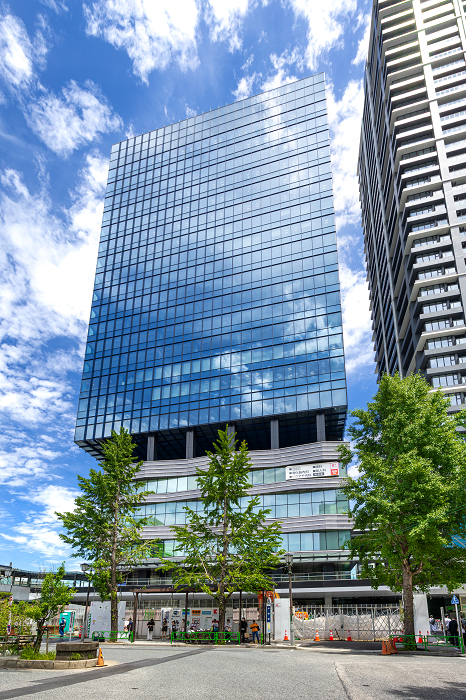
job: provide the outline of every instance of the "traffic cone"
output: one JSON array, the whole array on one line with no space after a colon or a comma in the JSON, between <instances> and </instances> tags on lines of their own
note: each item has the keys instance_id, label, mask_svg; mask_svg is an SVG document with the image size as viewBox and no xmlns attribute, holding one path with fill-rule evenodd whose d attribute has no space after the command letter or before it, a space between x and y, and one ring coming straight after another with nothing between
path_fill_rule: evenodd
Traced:
<instances>
[{"instance_id":1,"label":"traffic cone","mask_svg":"<svg viewBox=\"0 0 466 700\"><path fill-rule=\"evenodd\" d=\"M347 641L350 642L352 641L351 634L350 630L349 629L348 634Z\"/></svg>"},{"instance_id":2,"label":"traffic cone","mask_svg":"<svg viewBox=\"0 0 466 700\"><path fill-rule=\"evenodd\" d=\"M398 654L398 649L397 651L396 645L393 639L390 640L391 653L396 654Z\"/></svg>"},{"instance_id":3,"label":"traffic cone","mask_svg":"<svg viewBox=\"0 0 466 700\"><path fill-rule=\"evenodd\" d=\"M99 646L99 653L96 666L104 666L104 658L102 652L102 650Z\"/></svg>"},{"instance_id":4,"label":"traffic cone","mask_svg":"<svg viewBox=\"0 0 466 700\"><path fill-rule=\"evenodd\" d=\"M320 639L318 630L316 630L315 639L314 641L319 642L320 642Z\"/></svg>"},{"instance_id":5,"label":"traffic cone","mask_svg":"<svg viewBox=\"0 0 466 700\"><path fill-rule=\"evenodd\" d=\"M289 641L288 634L287 636L287 632L285 629L284 641Z\"/></svg>"},{"instance_id":6,"label":"traffic cone","mask_svg":"<svg viewBox=\"0 0 466 700\"><path fill-rule=\"evenodd\" d=\"M330 629L329 637L329 641L334 641L334 639L332 631Z\"/></svg>"},{"instance_id":7,"label":"traffic cone","mask_svg":"<svg viewBox=\"0 0 466 700\"><path fill-rule=\"evenodd\" d=\"M421 631L419 631L419 636L418 643L421 644L423 643L421 633Z\"/></svg>"},{"instance_id":8,"label":"traffic cone","mask_svg":"<svg viewBox=\"0 0 466 700\"><path fill-rule=\"evenodd\" d=\"M381 655L389 655L390 653L387 649L387 645L385 641L383 641L382 644L382 651Z\"/></svg>"}]
</instances>

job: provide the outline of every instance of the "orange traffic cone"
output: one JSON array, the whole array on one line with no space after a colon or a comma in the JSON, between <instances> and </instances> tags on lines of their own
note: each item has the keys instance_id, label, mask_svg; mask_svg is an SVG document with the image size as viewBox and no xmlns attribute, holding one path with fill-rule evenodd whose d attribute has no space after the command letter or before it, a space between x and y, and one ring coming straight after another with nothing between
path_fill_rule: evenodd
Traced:
<instances>
[{"instance_id":1,"label":"orange traffic cone","mask_svg":"<svg viewBox=\"0 0 466 700\"><path fill-rule=\"evenodd\" d=\"M102 650L99 646L99 653L96 666L104 666L104 658L102 654Z\"/></svg>"},{"instance_id":2,"label":"orange traffic cone","mask_svg":"<svg viewBox=\"0 0 466 700\"><path fill-rule=\"evenodd\" d=\"M320 639L318 630L316 630L315 639L314 641L319 642L320 642Z\"/></svg>"},{"instance_id":3,"label":"orange traffic cone","mask_svg":"<svg viewBox=\"0 0 466 700\"><path fill-rule=\"evenodd\" d=\"M391 653L396 654L398 654L398 649L397 651L396 645L393 639L391 640L390 641L391 649Z\"/></svg>"},{"instance_id":4,"label":"orange traffic cone","mask_svg":"<svg viewBox=\"0 0 466 700\"><path fill-rule=\"evenodd\" d=\"M421 631L419 631L419 636L418 643L421 644L423 643L422 637L421 635Z\"/></svg>"},{"instance_id":5,"label":"orange traffic cone","mask_svg":"<svg viewBox=\"0 0 466 700\"><path fill-rule=\"evenodd\" d=\"M383 641L382 644L382 651L381 655L389 655L390 653L387 648L387 645L385 641Z\"/></svg>"},{"instance_id":6,"label":"orange traffic cone","mask_svg":"<svg viewBox=\"0 0 466 700\"><path fill-rule=\"evenodd\" d=\"M347 641L350 642L352 641L351 634L350 630L348 630L348 634Z\"/></svg>"},{"instance_id":7,"label":"orange traffic cone","mask_svg":"<svg viewBox=\"0 0 466 700\"><path fill-rule=\"evenodd\" d=\"M284 641L289 641L288 634L287 636L287 632L285 629Z\"/></svg>"},{"instance_id":8,"label":"orange traffic cone","mask_svg":"<svg viewBox=\"0 0 466 700\"><path fill-rule=\"evenodd\" d=\"M329 637L329 641L334 641L334 639L332 631L330 629Z\"/></svg>"}]
</instances>

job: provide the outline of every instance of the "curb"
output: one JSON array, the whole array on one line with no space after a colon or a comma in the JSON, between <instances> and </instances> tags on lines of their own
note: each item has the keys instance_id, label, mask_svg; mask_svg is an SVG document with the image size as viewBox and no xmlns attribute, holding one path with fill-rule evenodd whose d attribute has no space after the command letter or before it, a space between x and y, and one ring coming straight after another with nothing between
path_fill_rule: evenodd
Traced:
<instances>
[{"instance_id":1,"label":"curb","mask_svg":"<svg viewBox=\"0 0 466 700\"><path fill-rule=\"evenodd\" d=\"M96 667L97 659L86 659L71 661L41 660L9 659L0 659L0 668L23 669L43 669L54 670L77 669L91 668Z\"/></svg>"}]
</instances>

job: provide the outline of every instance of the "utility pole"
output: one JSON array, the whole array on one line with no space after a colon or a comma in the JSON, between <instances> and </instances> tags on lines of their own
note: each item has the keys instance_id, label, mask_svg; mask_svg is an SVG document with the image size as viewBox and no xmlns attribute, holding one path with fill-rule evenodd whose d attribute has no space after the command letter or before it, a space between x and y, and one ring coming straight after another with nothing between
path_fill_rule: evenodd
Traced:
<instances>
[{"instance_id":1,"label":"utility pole","mask_svg":"<svg viewBox=\"0 0 466 700\"><path fill-rule=\"evenodd\" d=\"M293 554L289 553L285 553L285 561L287 566L289 578L289 601L290 623L290 643L292 646L295 644L294 635L293 610L292 585L292 578L291 576L292 572Z\"/></svg>"},{"instance_id":2,"label":"utility pole","mask_svg":"<svg viewBox=\"0 0 466 700\"><path fill-rule=\"evenodd\" d=\"M87 592L86 605L84 619L83 628L81 636L81 642L84 643L87 635L88 611L89 604L90 588L91 581L89 577L88 584ZM81 563L80 566L81 569L84 573L92 567L86 563Z\"/></svg>"}]
</instances>

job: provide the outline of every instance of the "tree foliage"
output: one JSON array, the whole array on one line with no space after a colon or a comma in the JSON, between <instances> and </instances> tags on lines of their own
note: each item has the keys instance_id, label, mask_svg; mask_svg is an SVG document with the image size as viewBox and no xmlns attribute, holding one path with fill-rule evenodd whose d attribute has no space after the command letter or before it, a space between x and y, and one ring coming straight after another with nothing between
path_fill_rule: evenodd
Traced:
<instances>
[{"instance_id":1,"label":"tree foliage","mask_svg":"<svg viewBox=\"0 0 466 700\"><path fill-rule=\"evenodd\" d=\"M466 535L466 500L465 496L466 444L456 428L466 423L465 412L448 415L450 400L439 391L434 391L421 375L412 375L402 379L397 375L383 375L376 395L366 409L355 410L350 414L357 420L348 428L353 450L342 444L339 449L343 463L347 465L355 458L360 472L358 478L347 478L343 491L350 500L350 514L354 522L355 533L349 544L351 555L360 559L363 577L371 578L373 588L385 585L395 591L403 591L405 627L406 634L414 634L413 590L426 591L432 586L446 586L450 591L466 581L466 551L453 543L453 537Z\"/></svg>"},{"instance_id":2,"label":"tree foliage","mask_svg":"<svg viewBox=\"0 0 466 700\"><path fill-rule=\"evenodd\" d=\"M171 527L175 536L178 553L185 558L178 565L168 559L163 562L164 569L173 569L174 584L177 588L192 587L213 596L219 607L219 632L224 633L226 602L233 592L240 590L253 592L273 588L273 582L266 572L279 565L282 553L281 524L277 522L267 525L263 522L271 510L259 509L259 497L250 497L246 505L241 501L248 497L250 460L245 441L236 449L235 435L228 436L228 428L224 431L219 430L213 453L207 453L209 458L208 470L197 470L197 481L204 512L198 513L185 506L187 525Z\"/></svg>"},{"instance_id":3,"label":"tree foliage","mask_svg":"<svg viewBox=\"0 0 466 700\"><path fill-rule=\"evenodd\" d=\"M46 574L42 584L40 596L29 609L29 616L36 621L37 627L37 634L34 646L35 651L39 651L43 634L48 622L53 618L61 613L66 606L70 603L74 595L75 591L66 585L62 580L65 574L65 567L63 563L56 572L50 572Z\"/></svg>"},{"instance_id":4,"label":"tree foliage","mask_svg":"<svg viewBox=\"0 0 466 700\"><path fill-rule=\"evenodd\" d=\"M74 549L73 557L82 557L90 563L92 568L87 574L102 600L111 600L111 632L118 632L118 584L124 581L124 570L136 565L150 554L150 544L141 541L141 529L149 520L135 518L139 505L150 492L139 490L135 480L143 462L134 463L133 454L135 446L129 433L122 427L119 434L112 430L112 437L103 446L104 458L100 464L102 471L91 469L88 478L77 476L81 493L75 500L75 511L58 514L67 533L59 536Z\"/></svg>"}]
</instances>

